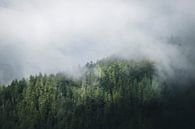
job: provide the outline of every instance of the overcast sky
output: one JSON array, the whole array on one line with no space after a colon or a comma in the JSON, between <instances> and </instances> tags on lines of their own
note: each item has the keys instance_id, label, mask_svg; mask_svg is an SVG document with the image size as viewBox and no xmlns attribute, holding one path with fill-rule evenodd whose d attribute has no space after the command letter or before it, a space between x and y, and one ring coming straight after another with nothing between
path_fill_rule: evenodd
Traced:
<instances>
[{"instance_id":1,"label":"overcast sky","mask_svg":"<svg viewBox=\"0 0 195 129\"><path fill-rule=\"evenodd\" d=\"M160 70L165 69L172 75L173 68L194 70L195 60L195 13L195 1L193 0L132 0L0 0L0 83L6 83L15 78L27 77L31 74L35 74L40 72L45 73L55 73L59 71L74 71L78 65L83 65L88 61L95 61L102 58L113 55L118 55L129 59L146 58L156 61Z\"/></svg>"}]
</instances>

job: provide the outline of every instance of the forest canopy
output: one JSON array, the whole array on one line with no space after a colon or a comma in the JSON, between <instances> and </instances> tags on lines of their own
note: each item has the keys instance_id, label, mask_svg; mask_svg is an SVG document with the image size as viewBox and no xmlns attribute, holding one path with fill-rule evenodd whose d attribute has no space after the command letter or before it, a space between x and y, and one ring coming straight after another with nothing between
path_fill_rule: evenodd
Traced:
<instances>
[{"instance_id":1,"label":"forest canopy","mask_svg":"<svg viewBox=\"0 0 195 129\"><path fill-rule=\"evenodd\" d=\"M136 61L117 58L108 58L95 62L97 63L89 62L81 69L81 75L78 79L64 73L61 73L46 75L41 74L32 76L26 79L17 80L13 80L11 84L7 86L0 86L0 128L3 129L157 129L170 129L186 127L187 123L192 128L192 119L190 119L188 113L192 118L194 113L192 110L194 105L184 105L179 101L182 95L177 95L181 92L175 89L177 92L173 92L171 87L165 82L161 81L156 70L154 62L147 60ZM186 120L179 124L177 122L182 120L183 117ZM183 111L178 113L181 109Z\"/></svg>"}]
</instances>

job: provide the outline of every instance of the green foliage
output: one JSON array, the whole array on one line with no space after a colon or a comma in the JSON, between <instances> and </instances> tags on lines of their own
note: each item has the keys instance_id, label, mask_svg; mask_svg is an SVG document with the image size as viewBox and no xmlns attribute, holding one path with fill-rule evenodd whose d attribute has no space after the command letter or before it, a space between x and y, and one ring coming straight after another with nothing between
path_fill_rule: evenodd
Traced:
<instances>
[{"instance_id":1,"label":"green foliage","mask_svg":"<svg viewBox=\"0 0 195 129\"><path fill-rule=\"evenodd\" d=\"M154 118L156 111L160 110L160 102L162 99L162 86L155 72L155 68L153 63L147 60L137 62L121 59L115 59L109 58L96 62L98 63L87 63L83 69L81 78L75 80L74 78L61 73L54 75L44 75L40 74L36 76L30 76L29 79L15 80L7 87L0 87L0 128L3 129L76 129L154 129L156 123Z\"/></svg>"}]
</instances>

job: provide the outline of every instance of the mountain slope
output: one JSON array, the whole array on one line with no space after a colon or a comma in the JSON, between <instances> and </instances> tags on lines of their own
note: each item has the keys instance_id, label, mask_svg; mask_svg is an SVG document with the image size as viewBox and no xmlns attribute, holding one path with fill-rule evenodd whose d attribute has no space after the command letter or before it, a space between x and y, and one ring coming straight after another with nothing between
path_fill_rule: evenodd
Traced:
<instances>
[{"instance_id":1,"label":"mountain slope","mask_svg":"<svg viewBox=\"0 0 195 129\"><path fill-rule=\"evenodd\" d=\"M165 114L178 106L169 106L170 90L160 81L153 62L147 60L137 61L131 61L123 59L113 58L107 58L94 63L91 62L86 64L81 70L81 77L76 79L63 73L59 73L55 75L44 75L40 74L35 76L31 76L27 79L15 80L7 87L1 87L0 92L0 128L5 129L83 129L145 129L178 128L175 124L176 122L171 126L169 122L165 119L172 120L177 116L165 117L163 113Z\"/></svg>"}]
</instances>

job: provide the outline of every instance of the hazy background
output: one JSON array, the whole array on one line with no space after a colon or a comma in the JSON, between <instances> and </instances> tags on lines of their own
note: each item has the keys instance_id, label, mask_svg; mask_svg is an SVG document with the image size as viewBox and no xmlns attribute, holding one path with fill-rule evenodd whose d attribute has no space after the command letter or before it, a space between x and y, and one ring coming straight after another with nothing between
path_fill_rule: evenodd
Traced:
<instances>
[{"instance_id":1,"label":"hazy background","mask_svg":"<svg viewBox=\"0 0 195 129\"><path fill-rule=\"evenodd\" d=\"M0 0L0 84L8 84L12 79L24 77L41 72L44 73L55 73L61 71L72 72L74 73L79 65L83 65L88 61L94 61L114 54L131 59L147 58L155 61L158 69L162 75L173 78L181 74L180 78L189 78L194 79L195 67L195 8L195 1L193 0L144 0L56 0Z\"/></svg>"}]
</instances>

